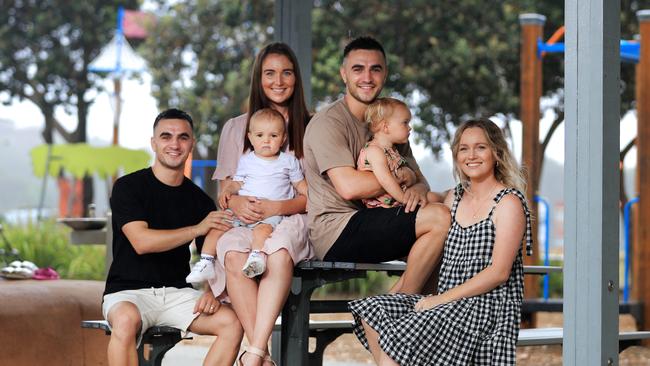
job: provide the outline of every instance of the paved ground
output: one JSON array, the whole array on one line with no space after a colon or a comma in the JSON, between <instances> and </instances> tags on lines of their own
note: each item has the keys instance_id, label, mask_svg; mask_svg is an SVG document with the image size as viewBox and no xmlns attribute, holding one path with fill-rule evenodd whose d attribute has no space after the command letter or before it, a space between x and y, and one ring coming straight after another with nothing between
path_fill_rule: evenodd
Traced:
<instances>
[{"instance_id":1,"label":"paved ground","mask_svg":"<svg viewBox=\"0 0 650 366\"><path fill-rule=\"evenodd\" d=\"M162 364L164 366L202 366L202 361L208 348L203 343L200 339L196 344L185 342L178 345L171 350L166 354ZM368 363L348 362L343 362L331 360L324 360L324 366L366 366Z\"/></svg>"}]
</instances>

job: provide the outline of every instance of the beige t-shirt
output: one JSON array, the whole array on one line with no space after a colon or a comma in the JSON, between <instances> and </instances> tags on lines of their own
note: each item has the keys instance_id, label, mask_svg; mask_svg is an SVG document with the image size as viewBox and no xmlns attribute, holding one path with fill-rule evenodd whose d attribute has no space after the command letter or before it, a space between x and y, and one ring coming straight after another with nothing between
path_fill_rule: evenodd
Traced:
<instances>
[{"instance_id":1,"label":"beige t-shirt","mask_svg":"<svg viewBox=\"0 0 650 366\"><path fill-rule=\"evenodd\" d=\"M367 124L360 121L353 116L342 98L321 109L311 120L307 127L304 140L305 160L305 176L307 180L309 190L307 207L309 222L309 236L318 258L322 259L326 254L344 229L352 215L363 206L360 201L349 201L342 198L336 191L326 172L331 168L340 167L355 167L360 151L370 136ZM397 149L406 160L409 167L416 171L420 169L413 158L409 143L402 145L398 145Z\"/></svg>"}]
</instances>

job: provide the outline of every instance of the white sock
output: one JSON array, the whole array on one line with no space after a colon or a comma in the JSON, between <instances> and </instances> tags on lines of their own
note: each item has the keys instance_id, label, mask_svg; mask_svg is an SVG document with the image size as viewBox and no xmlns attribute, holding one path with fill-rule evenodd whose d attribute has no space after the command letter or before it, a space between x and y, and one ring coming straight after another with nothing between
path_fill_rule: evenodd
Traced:
<instances>
[{"instance_id":1,"label":"white sock","mask_svg":"<svg viewBox=\"0 0 650 366\"><path fill-rule=\"evenodd\" d=\"M200 257L201 260L207 260L214 263L215 259L213 255L205 254L202 253Z\"/></svg>"}]
</instances>

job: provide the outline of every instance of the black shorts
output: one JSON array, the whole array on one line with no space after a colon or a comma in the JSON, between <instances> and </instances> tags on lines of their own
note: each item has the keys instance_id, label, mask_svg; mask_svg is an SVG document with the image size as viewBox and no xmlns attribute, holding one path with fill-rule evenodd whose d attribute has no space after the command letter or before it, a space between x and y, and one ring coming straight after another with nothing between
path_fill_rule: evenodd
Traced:
<instances>
[{"instance_id":1,"label":"black shorts","mask_svg":"<svg viewBox=\"0 0 650 366\"><path fill-rule=\"evenodd\" d=\"M340 235L324 257L324 261L354 262L361 263L377 263L399 259L407 257L411 248L416 240L415 229L416 218L419 206L413 212L405 213L403 207L385 208L363 208L353 215Z\"/></svg>"}]
</instances>

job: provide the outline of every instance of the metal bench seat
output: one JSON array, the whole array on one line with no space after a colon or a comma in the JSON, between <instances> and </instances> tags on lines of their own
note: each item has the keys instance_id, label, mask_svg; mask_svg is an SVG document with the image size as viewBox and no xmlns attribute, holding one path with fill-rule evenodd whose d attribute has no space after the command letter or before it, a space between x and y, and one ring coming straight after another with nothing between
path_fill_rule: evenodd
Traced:
<instances>
[{"instance_id":1,"label":"metal bench seat","mask_svg":"<svg viewBox=\"0 0 650 366\"><path fill-rule=\"evenodd\" d=\"M180 329L166 326L155 326L149 328L143 335L140 345L137 350L138 356L138 362L140 366L160 366L165 353L176 345L181 339L191 339L191 337L182 338ZM81 321L81 328L99 329L103 330L107 335L111 335L111 330L107 321L103 320L95 320L91 321ZM145 354L145 347L148 347L148 358Z\"/></svg>"}]
</instances>

